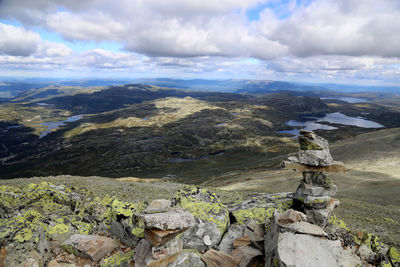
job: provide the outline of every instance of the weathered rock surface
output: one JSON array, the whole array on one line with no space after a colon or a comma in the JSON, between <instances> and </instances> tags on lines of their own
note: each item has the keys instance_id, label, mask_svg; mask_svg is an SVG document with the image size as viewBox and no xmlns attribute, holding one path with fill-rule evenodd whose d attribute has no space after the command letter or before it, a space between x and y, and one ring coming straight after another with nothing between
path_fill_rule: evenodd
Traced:
<instances>
[{"instance_id":1,"label":"weathered rock surface","mask_svg":"<svg viewBox=\"0 0 400 267\"><path fill-rule=\"evenodd\" d=\"M144 235L147 240L155 246L159 246L172 239L173 238L178 234L186 230L186 228L184 229L169 230L149 229L145 229L145 235Z\"/></svg>"},{"instance_id":2,"label":"weathered rock surface","mask_svg":"<svg viewBox=\"0 0 400 267\"><path fill-rule=\"evenodd\" d=\"M222 267L220 266L229 267L238 267L238 265L233 259L230 255L211 249L210 249L200 258L206 263L207 267Z\"/></svg>"},{"instance_id":3,"label":"weathered rock surface","mask_svg":"<svg viewBox=\"0 0 400 267\"><path fill-rule=\"evenodd\" d=\"M299 163L314 166L328 166L333 163L333 159L329 151L328 145L328 141L312 132L306 131L300 131L300 136L297 138L300 144L299 159Z\"/></svg>"},{"instance_id":4,"label":"weathered rock surface","mask_svg":"<svg viewBox=\"0 0 400 267\"><path fill-rule=\"evenodd\" d=\"M149 205L143 212L146 213L157 213L166 212L170 209L171 205L171 201L170 200L162 199L156 199L158 200L153 200Z\"/></svg>"},{"instance_id":5,"label":"weathered rock surface","mask_svg":"<svg viewBox=\"0 0 400 267\"><path fill-rule=\"evenodd\" d=\"M113 240L107 237L94 235L86 235L74 234L67 240L62 244L63 248L79 257L89 259L96 262L100 260L110 253L118 247L117 243Z\"/></svg>"},{"instance_id":6,"label":"weathered rock surface","mask_svg":"<svg viewBox=\"0 0 400 267\"><path fill-rule=\"evenodd\" d=\"M266 256L266 266L304 266L317 267L324 266L328 267L341 266L357 266L362 264L361 260L358 258L348 250L343 249L339 240L335 241L332 241L309 235L300 234L296 234L288 232L276 234L276 236L271 236L274 242L270 242L265 248Z\"/></svg>"},{"instance_id":7,"label":"weathered rock surface","mask_svg":"<svg viewBox=\"0 0 400 267\"><path fill-rule=\"evenodd\" d=\"M175 261L169 264L168 267L206 267L206 263L201 260L201 254L188 250L183 250L175 260Z\"/></svg>"},{"instance_id":8,"label":"weathered rock surface","mask_svg":"<svg viewBox=\"0 0 400 267\"><path fill-rule=\"evenodd\" d=\"M233 250L235 241L243 237L244 230L244 226L242 225L231 225L228 230L224 235L219 245L218 250L227 254L231 254ZM248 238L249 242L250 243L251 243L250 238Z\"/></svg>"},{"instance_id":9,"label":"weathered rock surface","mask_svg":"<svg viewBox=\"0 0 400 267\"><path fill-rule=\"evenodd\" d=\"M186 228L190 227L195 225L195 222L193 214L189 212L179 208L174 208L166 212L162 213L144 214L138 216L143 219L146 228L156 228L162 230L172 230Z\"/></svg>"},{"instance_id":10,"label":"weathered rock surface","mask_svg":"<svg viewBox=\"0 0 400 267\"><path fill-rule=\"evenodd\" d=\"M142 239L135 248L134 257L134 261L136 266L140 267L144 267L145 265L145 260L147 255L150 254L151 254L151 250L152 246L150 242L145 239Z\"/></svg>"},{"instance_id":11,"label":"weathered rock surface","mask_svg":"<svg viewBox=\"0 0 400 267\"><path fill-rule=\"evenodd\" d=\"M233 248L237 248L243 246L249 246L253 243L252 242L249 236L243 236L243 237L235 239L233 243Z\"/></svg>"},{"instance_id":12,"label":"weathered rock surface","mask_svg":"<svg viewBox=\"0 0 400 267\"><path fill-rule=\"evenodd\" d=\"M232 252L232 256L233 260L237 263L239 267L246 267L250 265L255 261L258 256L262 256L263 254L261 251L255 248L248 246L242 246L238 248L237 248Z\"/></svg>"}]
</instances>

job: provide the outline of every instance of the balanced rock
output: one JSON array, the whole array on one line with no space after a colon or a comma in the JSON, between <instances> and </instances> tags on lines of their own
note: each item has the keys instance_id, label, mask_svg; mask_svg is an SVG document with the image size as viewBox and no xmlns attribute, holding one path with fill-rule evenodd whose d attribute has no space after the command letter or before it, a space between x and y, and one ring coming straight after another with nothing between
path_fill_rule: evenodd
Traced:
<instances>
[{"instance_id":1,"label":"balanced rock","mask_svg":"<svg viewBox=\"0 0 400 267\"><path fill-rule=\"evenodd\" d=\"M327 140L309 131L300 131L300 135L298 138L300 145L299 158L299 162L303 164L315 166L328 166L333 163L333 159L329 151L328 144Z\"/></svg>"}]
</instances>

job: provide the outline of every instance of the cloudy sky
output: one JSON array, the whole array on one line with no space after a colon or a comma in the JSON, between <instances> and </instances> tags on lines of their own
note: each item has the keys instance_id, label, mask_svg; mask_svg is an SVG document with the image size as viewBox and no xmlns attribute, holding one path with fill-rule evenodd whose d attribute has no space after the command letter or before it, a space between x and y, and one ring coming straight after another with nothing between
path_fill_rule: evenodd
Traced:
<instances>
[{"instance_id":1,"label":"cloudy sky","mask_svg":"<svg viewBox=\"0 0 400 267\"><path fill-rule=\"evenodd\" d=\"M93 77L106 78L165 77L188 78L241 78L343 83L400 85L400 0L163 0L0 0L0 76L79 78Z\"/></svg>"}]
</instances>

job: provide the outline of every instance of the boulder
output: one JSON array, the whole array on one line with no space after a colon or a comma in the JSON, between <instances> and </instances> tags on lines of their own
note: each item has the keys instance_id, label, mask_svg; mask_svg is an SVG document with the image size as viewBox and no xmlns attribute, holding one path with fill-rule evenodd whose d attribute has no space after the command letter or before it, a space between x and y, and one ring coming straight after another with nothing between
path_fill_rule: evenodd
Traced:
<instances>
[{"instance_id":1,"label":"boulder","mask_svg":"<svg viewBox=\"0 0 400 267\"><path fill-rule=\"evenodd\" d=\"M333 159L329 151L328 145L328 141L322 137L318 136L312 132L305 131L301 131L298 140L300 145L299 158L299 163L315 166L328 166L333 163Z\"/></svg>"},{"instance_id":2,"label":"boulder","mask_svg":"<svg viewBox=\"0 0 400 267\"><path fill-rule=\"evenodd\" d=\"M231 225L228 230L224 235L219 245L218 250L227 254L231 254L232 250L233 252L234 245L236 241L237 240L243 237L244 227L243 225ZM248 236L248 242L251 244L250 238Z\"/></svg>"},{"instance_id":3,"label":"boulder","mask_svg":"<svg viewBox=\"0 0 400 267\"><path fill-rule=\"evenodd\" d=\"M231 256L225 253L211 249L206 252L206 253L202 255L201 259L206 263L207 267L222 267L220 266L229 267L238 267L238 265L233 259Z\"/></svg>"},{"instance_id":4,"label":"boulder","mask_svg":"<svg viewBox=\"0 0 400 267\"><path fill-rule=\"evenodd\" d=\"M238 248L237 248L232 252L232 256L233 260L237 263L239 267L245 267L249 266L254 262L256 261L256 258L262 256L263 254L261 251L255 248L248 246L242 246Z\"/></svg>"},{"instance_id":5,"label":"boulder","mask_svg":"<svg viewBox=\"0 0 400 267\"><path fill-rule=\"evenodd\" d=\"M179 208L174 208L166 212L162 213L144 214L139 215L139 218L143 219L146 228L154 228L162 230L167 230L182 229L190 227L195 225L195 222L193 214L189 212Z\"/></svg>"},{"instance_id":6,"label":"boulder","mask_svg":"<svg viewBox=\"0 0 400 267\"><path fill-rule=\"evenodd\" d=\"M206 265L201 259L201 254L188 250L183 250L175 260L175 261L169 264L168 267L206 267Z\"/></svg>"},{"instance_id":7,"label":"boulder","mask_svg":"<svg viewBox=\"0 0 400 267\"><path fill-rule=\"evenodd\" d=\"M107 237L94 235L86 235L74 234L67 240L62 244L62 247L69 252L79 257L89 259L95 262L97 262L106 256L119 246L113 239Z\"/></svg>"},{"instance_id":8,"label":"boulder","mask_svg":"<svg viewBox=\"0 0 400 267\"><path fill-rule=\"evenodd\" d=\"M148 214L155 213L167 212L170 208L171 206L171 202L170 200L162 199L156 199L151 202L143 212L144 213Z\"/></svg>"}]
</instances>

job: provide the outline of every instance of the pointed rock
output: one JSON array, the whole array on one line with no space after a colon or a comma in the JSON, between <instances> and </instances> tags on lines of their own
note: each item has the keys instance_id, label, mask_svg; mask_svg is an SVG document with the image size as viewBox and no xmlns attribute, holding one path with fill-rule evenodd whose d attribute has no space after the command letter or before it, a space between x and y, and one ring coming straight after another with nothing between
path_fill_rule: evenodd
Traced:
<instances>
[{"instance_id":1,"label":"pointed rock","mask_svg":"<svg viewBox=\"0 0 400 267\"><path fill-rule=\"evenodd\" d=\"M229 267L238 267L237 263L235 262L231 256L221 252L211 249L204 254L201 258L207 265L207 267L222 267L220 266Z\"/></svg>"}]
</instances>

